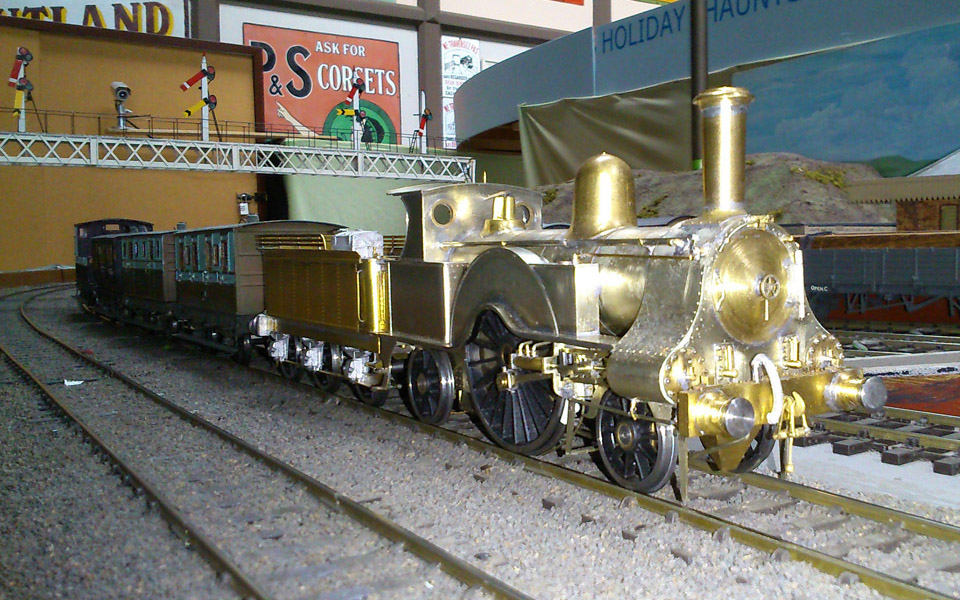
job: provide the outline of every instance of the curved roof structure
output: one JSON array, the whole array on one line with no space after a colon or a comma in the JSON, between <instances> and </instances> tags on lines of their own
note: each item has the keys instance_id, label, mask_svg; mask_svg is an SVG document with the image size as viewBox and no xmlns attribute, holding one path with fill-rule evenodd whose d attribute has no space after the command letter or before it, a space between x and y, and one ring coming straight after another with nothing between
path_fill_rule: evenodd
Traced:
<instances>
[{"instance_id":1,"label":"curved roof structure","mask_svg":"<svg viewBox=\"0 0 960 600\"><path fill-rule=\"evenodd\" d=\"M599 27L582 30L536 47L482 71L462 85L455 97L457 134L466 141L462 147L495 150L518 149L518 115L520 106L550 103L564 99L602 96L642 89L689 78L690 61L689 24L690 13L689 0L682 0ZM851 46L960 21L960 0L707 0L710 72L741 69L807 54Z\"/></svg>"}]
</instances>

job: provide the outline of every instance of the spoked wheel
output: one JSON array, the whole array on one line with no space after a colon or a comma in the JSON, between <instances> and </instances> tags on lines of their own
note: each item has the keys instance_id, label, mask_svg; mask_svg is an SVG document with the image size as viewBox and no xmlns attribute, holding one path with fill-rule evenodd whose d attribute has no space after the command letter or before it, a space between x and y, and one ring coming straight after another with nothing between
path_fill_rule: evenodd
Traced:
<instances>
[{"instance_id":1,"label":"spoked wheel","mask_svg":"<svg viewBox=\"0 0 960 600\"><path fill-rule=\"evenodd\" d=\"M510 356L522 340L510 332L495 313L485 312L480 317L476 331L466 347L466 367L477 417L484 432L493 442L509 450L525 454L542 454L551 450L557 445L565 428L561 421L565 403L553 393L550 379L522 382L511 388L501 388L503 377L499 377L505 370ZM517 370L518 376L529 372Z\"/></svg>"},{"instance_id":2,"label":"spoked wheel","mask_svg":"<svg viewBox=\"0 0 960 600\"><path fill-rule=\"evenodd\" d=\"M339 346L334 344L324 343L322 354L321 369L324 371L339 373L342 365L342 353ZM340 388L342 381L340 377L319 372L308 371L309 378L314 385L321 389L330 393L334 393Z\"/></svg>"},{"instance_id":3,"label":"spoked wheel","mask_svg":"<svg viewBox=\"0 0 960 600\"><path fill-rule=\"evenodd\" d=\"M247 334L243 334L236 339L236 350L233 356L234 361L243 366L249 366L253 353L253 347L250 336Z\"/></svg>"},{"instance_id":4,"label":"spoked wheel","mask_svg":"<svg viewBox=\"0 0 960 600\"><path fill-rule=\"evenodd\" d=\"M636 420L629 416L610 412L602 409L611 408L626 412L630 411L630 401L609 391L604 394L601 403L601 410L595 421L595 431L602 468L609 478L619 485L635 491L647 493L660 489L668 482L677 464L678 451L673 428L642 419ZM652 417L652 412L647 404L640 404L636 411L640 416Z\"/></svg>"},{"instance_id":5,"label":"spoked wheel","mask_svg":"<svg viewBox=\"0 0 960 600\"><path fill-rule=\"evenodd\" d=\"M774 425L765 425L760 428L759 433L751 442L739 464L733 470L734 472L741 473L752 471L761 465L769 456L772 452L777 442L773 437L775 430ZM716 466L712 457L708 456L707 460L712 466Z\"/></svg>"},{"instance_id":6,"label":"spoked wheel","mask_svg":"<svg viewBox=\"0 0 960 600\"><path fill-rule=\"evenodd\" d=\"M291 337L289 341L286 361L278 361L277 366L278 372L285 378L292 381L299 381L305 371L304 367L300 364L300 356L301 344L299 338Z\"/></svg>"},{"instance_id":7,"label":"spoked wheel","mask_svg":"<svg viewBox=\"0 0 960 600\"><path fill-rule=\"evenodd\" d=\"M448 418L454 403L456 392L453 370L449 356L446 352L424 349L417 349L410 354L406 361L403 379L400 390L408 410L419 420L432 424L440 424Z\"/></svg>"}]
</instances>

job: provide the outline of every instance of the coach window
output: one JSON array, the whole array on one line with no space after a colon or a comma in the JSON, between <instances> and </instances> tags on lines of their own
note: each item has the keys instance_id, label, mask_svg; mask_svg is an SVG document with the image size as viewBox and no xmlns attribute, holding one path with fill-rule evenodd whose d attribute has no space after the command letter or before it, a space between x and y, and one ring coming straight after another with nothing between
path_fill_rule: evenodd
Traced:
<instances>
[{"instance_id":1,"label":"coach window","mask_svg":"<svg viewBox=\"0 0 960 600\"><path fill-rule=\"evenodd\" d=\"M213 255L212 248L212 242L208 237L205 241L205 260L206 270L210 271L214 265Z\"/></svg>"},{"instance_id":2,"label":"coach window","mask_svg":"<svg viewBox=\"0 0 960 600\"><path fill-rule=\"evenodd\" d=\"M220 242L220 253L224 272L229 272L229 260L228 245L227 238L223 238Z\"/></svg>"}]
</instances>

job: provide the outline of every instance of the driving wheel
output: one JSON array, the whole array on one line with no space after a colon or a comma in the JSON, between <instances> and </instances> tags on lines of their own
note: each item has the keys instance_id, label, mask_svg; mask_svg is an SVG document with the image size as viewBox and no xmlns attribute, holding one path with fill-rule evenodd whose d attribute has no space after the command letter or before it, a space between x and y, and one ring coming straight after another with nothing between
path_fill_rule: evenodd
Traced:
<instances>
[{"instance_id":1,"label":"driving wheel","mask_svg":"<svg viewBox=\"0 0 960 600\"><path fill-rule=\"evenodd\" d=\"M512 451L532 455L545 453L556 447L564 431L564 425L561 421L565 404L553 391L550 379L532 380L509 385L508 371L510 355L516 351L521 339L509 331L497 314L485 311L480 317L474 334L466 346L466 367L477 418L484 433L495 443ZM519 377L531 372L515 368L512 374Z\"/></svg>"}]
</instances>

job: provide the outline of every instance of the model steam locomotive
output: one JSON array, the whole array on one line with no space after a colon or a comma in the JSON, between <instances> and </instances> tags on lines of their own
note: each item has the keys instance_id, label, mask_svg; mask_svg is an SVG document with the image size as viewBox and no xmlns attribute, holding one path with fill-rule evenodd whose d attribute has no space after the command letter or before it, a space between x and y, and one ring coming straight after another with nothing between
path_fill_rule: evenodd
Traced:
<instances>
[{"instance_id":1,"label":"model steam locomotive","mask_svg":"<svg viewBox=\"0 0 960 600\"><path fill-rule=\"evenodd\" d=\"M519 188L492 184L428 185L396 190L406 208L409 228L399 257L384 250L382 235L318 223L267 222L208 229L104 235L93 239L91 265L78 285L82 301L93 310L232 350L243 363L257 347L291 379L305 374L330 392L345 381L364 401L380 405L389 391L398 388L415 418L439 424L457 407L470 412L488 437L503 447L530 455L584 447L595 450L607 475L621 486L648 492L664 487L679 464L685 483L689 439L699 438L715 467L725 470L755 469L780 439L787 470L792 439L807 433L806 416L829 411L882 408L887 396L882 381L843 367L842 347L811 314L804 291L801 250L769 217L748 215L742 209L745 118L751 95L739 88L717 88L696 99L703 114L705 211L700 217L662 226L638 226L631 169L621 160L606 154L587 160L576 177L572 223L568 230L542 228L540 194Z\"/></svg>"}]
</instances>

